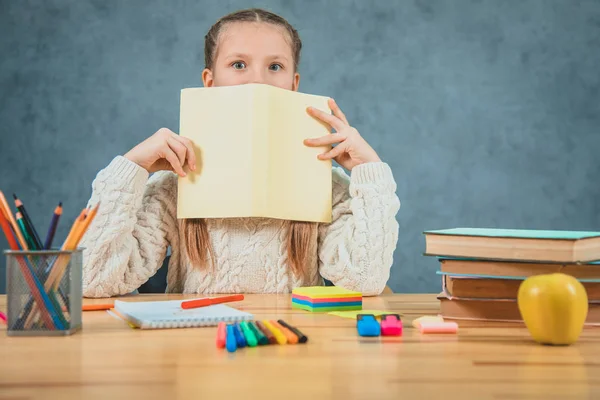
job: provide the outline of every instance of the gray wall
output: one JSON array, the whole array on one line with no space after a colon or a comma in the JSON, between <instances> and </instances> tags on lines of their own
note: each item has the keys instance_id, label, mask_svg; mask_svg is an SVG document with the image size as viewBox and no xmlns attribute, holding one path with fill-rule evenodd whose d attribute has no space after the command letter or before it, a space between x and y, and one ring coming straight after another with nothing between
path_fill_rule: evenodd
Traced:
<instances>
[{"instance_id":1,"label":"gray wall","mask_svg":"<svg viewBox=\"0 0 600 400\"><path fill-rule=\"evenodd\" d=\"M423 257L423 230L461 226L585 230L600 229L600 2L596 1L551 0L525 1L299 1L225 2L144 0L56 1L0 0L0 189L10 196L13 191L23 198L35 223L44 234L57 201L64 201L66 211L57 237L66 237L68 227L87 200L94 175L112 159L164 126L177 131L180 88L201 85L203 37L210 25L224 13L249 6L263 6L283 15L298 28L305 45L301 67L301 91L335 97L352 122L394 170L402 205L398 218L401 229L390 286L400 292L434 292L440 289L435 260ZM0 247L7 248L2 237Z\"/></svg>"}]
</instances>

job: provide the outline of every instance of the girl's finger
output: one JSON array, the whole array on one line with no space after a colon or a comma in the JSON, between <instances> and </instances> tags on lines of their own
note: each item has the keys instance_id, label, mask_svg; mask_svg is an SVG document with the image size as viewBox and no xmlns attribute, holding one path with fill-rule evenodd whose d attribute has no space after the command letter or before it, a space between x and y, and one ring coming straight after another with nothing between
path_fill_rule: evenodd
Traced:
<instances>
[{"instance_id":1,"label":"girl's finger","mask_svg":"<svg viewBox=\"0 0 600 400\"><path fill-rule=\"evenodd\" d=\"M346 137L337 133L327 135L317 138L311 139L307 139L303 142L309 146L313 146L317 147L318 146L329 145L342 142L347 139Z\"/></svg>"},{"instance_id":2,"label":"girl's finger","mask_svg":"<svg viewBox=\"0 0 600 400\"><path fill-rule=\"evenodd\" d=\"M185 164L187 149L182 143L175 139L171 137L170 136L167 140L167 142L168 146L172 149L177 156L179 160L179 162L181 166L185 165Z\"/></svg>"},{"instance_id":3,"label":"girl's finger","mask_svg":"<svg viewBox=\"0 0 600 400\"><path fill-rule=\"evenodd\" d=\"M342 144L340 144L329 151L325 153L319 155L318 158L322 160L332 159L337 157L345 152L346 148L346 145Z\"/></svg>"},{"instance_id":4,"label":"girl's finger","mask_svg":"<svg viewBox=\"0 0 600 400\"><path fill-rule=\"evenodd\" d=\"M189 166L192 171L196 170L196 157L192 141L190 139L183 137L174 134L175 139L177 140L184 145L187 149L187 161Z\"/></svg>"},{"instance_id":5,"label":"girl's finger","mask_svg":"<svg viewBox=\"0 0 600 400\"><path fill-rule=\"evenodd\" d=\"M341 120L347 125L349 126L349 123L345 115L332 97L329 100L329 104L335 116L336 116Z\"/></svg>"},{"instance_id":6,"label":"girl's finger","mask_svg":"<svg viewBox=\"0 0 600 400\"><path fill-rule=\"evenodd\" d=\"M178 157L169 146L163 146L165 147L159 151L159 156L166 159L171 165L173 169L176 173L182 177L187 176L183 170Z\"/></svg>"},{"instance_id":7,"label":"girl's finger","mask_svg":"<svg viewBox=\"0 0 600 400\"><path fill-rule=\"evenodd\" d=\"M308 107L307 111L311 115L321 120L329 125L338 132L342 130L346 125L337 117L333 115L324 112L320 110L313 107Z\"/></svg>"}]
</instances>

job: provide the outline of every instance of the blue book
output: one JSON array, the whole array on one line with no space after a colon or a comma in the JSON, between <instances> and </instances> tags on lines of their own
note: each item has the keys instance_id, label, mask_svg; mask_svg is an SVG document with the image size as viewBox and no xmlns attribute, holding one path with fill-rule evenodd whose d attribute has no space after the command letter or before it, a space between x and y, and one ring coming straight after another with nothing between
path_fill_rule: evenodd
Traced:
<instances>
[{"instance_id":1,"label":"blue book","mask_svg":"<svg viewBox=\"0 0 600 400\"><path fill-rule=\"evenodd\" d=\"M425 255L434 256L478 259L565 263L586 263L600 260L600 232L578 231L506 229L462 228L448 229L423 231L426 238L426 246Z\"/></svg>"}]
</instances>

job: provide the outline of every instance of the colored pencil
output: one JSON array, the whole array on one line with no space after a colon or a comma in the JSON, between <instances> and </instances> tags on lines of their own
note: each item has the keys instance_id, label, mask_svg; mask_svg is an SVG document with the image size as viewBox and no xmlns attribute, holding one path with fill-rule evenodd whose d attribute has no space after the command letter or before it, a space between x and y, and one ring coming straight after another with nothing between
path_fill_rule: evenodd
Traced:
<instances>
[{"instance_id":1,"label":"colored pencil","mask_svg":"<svg viewBox=\"0 0 600 400\"><path fill-rule=\"evenodd\" d=\"M59 272L56 265L61 265L64 259L66 258L68 263L69 257L62 254L55 258L53 262L46 271L48 275L44 283L44 290L49 291L52 289L54 282L57 278ZM79 225L87 213L87 209L83 209L73 224L65 242L65 244L71 241L73 236ZM29 329L37 318L39 310L35 306L26 313L25 328ZM65 251L65 245L60 249Z\"/></svg>"},{"instance_id":2,"label":"colored pencil","mask_svg":"<svg viewBox=\"0 0 600 400\"><path fill-rule=\"evenodd\" d=\"M14 197L16 207L23 217L24 222L27 229L30 233L35 244L36 249L42 249L43 247L42 243L36 230L28 214L22 201L13 193L13 199Z\"/></svg>"},{"instance_id":3,"label":"colored pencil","mask_svg":"<svg viewBox=\"0 0 600 400\"><path fill-rule=\"evenodd\" d=\"M63 327L55 312L46 293L43 289L41 284L37 278L33 273L33 269L29 264L26 257L16 257L20 266L25 280L37 304L41 310L42 318L47 326L53 330L57 325ZM0 190L0 206L1 210L0 223L12 249L19 251L16 241L12 235L9 228L10 224L17 225L4 196ZM23 238L18 229L13 226L13 230L22 243L21 246L24 250L27 250L27 246Z\"/></svg>"},{"instance_id":4,"label":"colored pencil","mask_svg":"<svg viewBox=\"0 0 600 400\"><path fill-rule=\"evenodd\" d=\"M44 249L48 250L51 248L59 220L62 214L63 209L62 208L62 203L61 201L55 209L48 231L44 245Z\"/></svg>"},{"instance_id":5,"label":"colored pencil","mask_svg":"<svg viewBox=\"0 0 600 400\"><path fill-rule=\"evenodd\" d=\"M3 207L0 207L0 225L8 242L9 246L12 250L18 250L19 246L15 237L12 231L12 229L5 215Z\"/></svg>"},{"instance_id":6,"label":"colored pencil","mask_svg":"<svg viewBox=\"0 0 600 400\"><path fill-rule=\"evenodd\" d=\"M99 202L91 211L87 208L82 210L73 225L61 249L61 250L71 251L76 249L78 244L93 221L101 204ZM50 267L50 272L44 286L46 290L51 292L57 290L62 280L70 259L70 255L61 254ZM31 324L37 317L35 308L34 312L29 314L26 322L26 326L31 326Z\"/></svg>"},{"instance_id":7,"label":"colored pencil","mask_svg":"<svg viewBox=\"0 0 600 400\"><path fill-rule=\"evenodd\" d=\"M4 209L4 214L9 223L10 223L20 245L22 250L29 250L25 240L13 216L7 201L1 190L0 193L0 206Z\"/></svg>"},{"instance_id":8,"label":"colored pencil","mask_svg":"<svg viewBox=\"0 0 600 400\"><path fill-rule=\"evenodd\" d=\"M29 248L29 249L34 250L39 250L34 242L31 232L30 232L25 224L25 222L20 212L17 212L15 215L16 220L19 227L24 237Z\"/></svg>"},{"instance_id":9,"label":"colored pencil","mask_svg":"<svg viewBox=\"0 0 600 400\"><path fill-rule=\"evenodd\" d=\"M82 219L79 224L75 230L73 237L71 238L71 242L65 242L64 250L75 250L92 222L97 214L100 204L99 202L91 211L86 210L83 221ZM65 257L65 259L59 267L58 270L58 278L55 280L54 289L59 285L63 275L65 271L69 261L68 257Z\"/></svg>"}]
</instances>

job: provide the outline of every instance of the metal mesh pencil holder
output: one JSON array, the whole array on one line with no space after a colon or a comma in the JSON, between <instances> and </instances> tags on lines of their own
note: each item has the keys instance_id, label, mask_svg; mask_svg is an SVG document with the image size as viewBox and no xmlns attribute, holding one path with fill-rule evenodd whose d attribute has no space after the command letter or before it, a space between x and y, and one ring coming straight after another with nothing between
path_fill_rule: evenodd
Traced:
<instances>
[{"instance_id":1,"label":"metal mesh pencil holder","mask_svg":"<svg viewBox=\"0 0 600 400\"><path fill-rule=\"evenodd\" d=\"M12 336L46 336L69 335L81 329L82 323L82 248L74 251L50 250L46 251L17 251L9 250L5 251L7 263L7 335Z\"/></svg>"}]
</instances>

